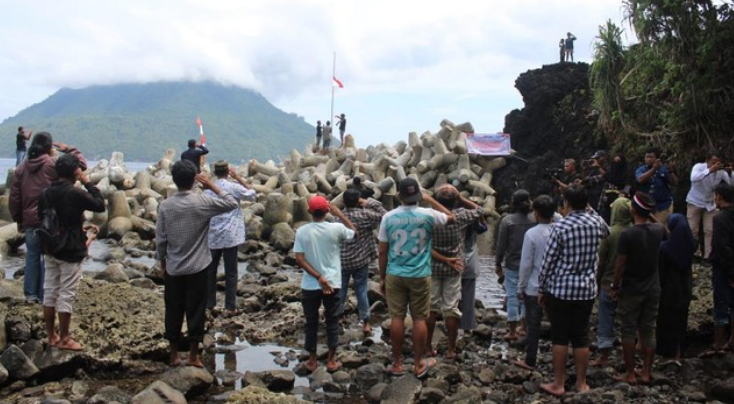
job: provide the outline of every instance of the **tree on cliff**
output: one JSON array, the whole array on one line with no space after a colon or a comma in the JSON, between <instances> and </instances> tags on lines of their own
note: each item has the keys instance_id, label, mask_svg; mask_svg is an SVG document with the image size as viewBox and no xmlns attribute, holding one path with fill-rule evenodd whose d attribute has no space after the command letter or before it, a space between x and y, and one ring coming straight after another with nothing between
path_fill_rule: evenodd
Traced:
<instances>
[{"instance_id":1,"label":"tree on cliff","mask_svg":"<svg viewBox=\"0 0 734 404\"><path fill-rule=\"evenodd\" d=\"M610 22L601 27L595 48L595 58L590 76L590 83L594 93L595 106L599 112L600 129L608 134L611 141L618 146L630 146L651 141L674 150L699 151L714 147L726 150L732 147L731 129L734 125L734 54L734 13L730 4L714 4L714 0L625 0L623 4L627 19L639 42L629 47L622 47L620 29ZM687 159L696 158L692 153L687 153Z\"/></svg>"}]
</instances>

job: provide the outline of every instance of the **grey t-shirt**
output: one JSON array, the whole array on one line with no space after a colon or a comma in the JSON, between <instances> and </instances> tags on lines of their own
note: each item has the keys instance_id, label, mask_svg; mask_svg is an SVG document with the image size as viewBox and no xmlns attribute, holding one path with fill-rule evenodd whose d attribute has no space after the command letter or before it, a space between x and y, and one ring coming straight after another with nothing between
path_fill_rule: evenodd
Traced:
<instances>
[{"instance_id":1,"label":"grey t-shirt","mask_svg":"<svg viewBox=\"0 0 734 404\"><path fill-rule=\"evenodd\" d=\"M623 230L619 237L617 255L626 255L626 264L624 268L622 285L620 293L626 295L636 295L645 294L660 295L660 285L658 271L659 244L666 238L666 232L663 224L653 223L645 223L632 226Z\"/></svg>"}]
</instances>

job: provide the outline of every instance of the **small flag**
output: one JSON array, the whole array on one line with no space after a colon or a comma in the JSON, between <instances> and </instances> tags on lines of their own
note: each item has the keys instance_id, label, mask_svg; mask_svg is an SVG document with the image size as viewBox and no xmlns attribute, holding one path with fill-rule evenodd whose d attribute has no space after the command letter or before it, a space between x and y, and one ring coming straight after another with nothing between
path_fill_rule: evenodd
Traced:
<instances>
[{"instance_id":1,"label":"small flag","mask_svg":"<svg viewBox=\"0 0 734 404\"><path fill-rule=\"evenodd\" d=\"M199 117L197 115L196 122L197 126L199 127L200 137L200 142L202 146L206 146L206 141L205 136L203 130L203 126L201 121Z\"/></svg>"},{"instance_id":2,"label":"small flag","mask_svg":"<svg viewBox=\"0 0 734 404\"><path fill-rule=\"evenodd\" d=\"M344 86L342 82L335 77L333 75L333 86L341 88L344 88Z\"/></svg>"}]
</instances>

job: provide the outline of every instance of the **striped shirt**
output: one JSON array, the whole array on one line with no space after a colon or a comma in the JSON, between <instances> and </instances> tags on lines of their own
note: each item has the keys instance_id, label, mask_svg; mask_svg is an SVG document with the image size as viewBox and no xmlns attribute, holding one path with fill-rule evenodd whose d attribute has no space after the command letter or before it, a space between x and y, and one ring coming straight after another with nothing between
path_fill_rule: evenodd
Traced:
<instances>
[{"instance_id":1,"label":"striped shirt","mask_svg":"<svg viewBox=\"0 0 734 404\"><path fill-rule=\"evenodd\" d=\"M589 212L578 210L572 212L566 217L554 225L544 251L542 268L539 277L539 293L548 293L559 299L574 301L595 299L597 290L596 275L600 239L609 236L609 228L601 217L593 209Z\"/></svg>"},{"instance_id":2,"label":"striped shirt","mask_svg":"<svg viewBox=\"0 0 734 404\"><path fill-rule=\"evenodd\" d=\"M372 263L377 257L376 243L373 231L380 223L383 216L387 212L379 201L369 198L364 208L357 207L353 208L345 208L343 211L344 215L350 220L356 229L358 234L354 239L345 241L341 249L341 263L342 269L347 270L359 269Z\"/></svg>"},{"instance_id":3,"label":"striped shirt","mask_svg":"<svg viewBox=\"0 0 734 404\"><path fill-rule=\"evenodd\" d=\"M455 222L442 226L433 228L433 249L442 255L449 258L464 258L465 238L466 228L472 224L482 216L484 212L482 208L473 209L458 208L453 210L453 212L456 218ZM445 278L461 276L461 273L445 263L434 259L431 264L432 274L433 278Z\"/></svg>"},{"instance_id":4,"label":"striped shirt","mask_svg":"<svg viewBox=\"0 0 734 404\"><path fill-rule=\"evenodd\" d=\"M236 209L239 205L236 199L229 194L224 192L218 197L195 193L189 190L179 192L163 201L159 206L156 230L157 259L166 261L166 274L173 276L187 275L197 273L205 269L211 263L211 254L208 244L208 232L210 219L215 216Z\"/></svg>"}]
</instances>

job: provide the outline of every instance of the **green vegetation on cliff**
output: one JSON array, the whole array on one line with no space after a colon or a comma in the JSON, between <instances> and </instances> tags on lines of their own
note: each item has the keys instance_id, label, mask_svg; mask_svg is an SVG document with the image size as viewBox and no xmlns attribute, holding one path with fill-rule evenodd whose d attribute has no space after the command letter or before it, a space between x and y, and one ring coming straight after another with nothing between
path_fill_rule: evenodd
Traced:
<instances>
[{"instance_id":1,"label":"green vegetation on cliff","mask_svg":"<svg viewBox=\"0 0 734 404\"><path fill-rule=\"evenodd\" d=\"M590 72L590 81L594 94L595 106L600 114L599 127L617 148L629 150L644 144L652 143L679 155L681 161L689 163L705 150L713 148L731 152L734 121L734 48L734 13L730 3L708 0L626 0L622 3L629 24L639 42L627 48L622 45L622 29L610 22L601 27L595 47L595 59Z\"/></svg>"},{"instance_id":2,"label":"green vegetation on cliff","mask_svg":"<svg viewBox=\"0 0 734 404\"><path fill-rule=\"evenodd\" d=\"M293 148L300 149L310 142L315 129L300 117L277 109L259 94L249 90L207 82L198 83L161 82L146 84L126 84L106 86L95 86L83 89L61 89L44 101L27 108L15 116L7 119L0 126L0 144L5 152L3 157L13 157L17 126L24 126L35 131L48 131L58 140L79 147L89 159L109 158L112 151L122 151L128 161L157 161L167 148L174 148L180 153L185 147L188 139L200 139L195 121L197 116L201 117L210 152L210 160L225 158L236 163L254 158L261 160L272 159L287 155Z\"/></svg>"}]
</instances>

